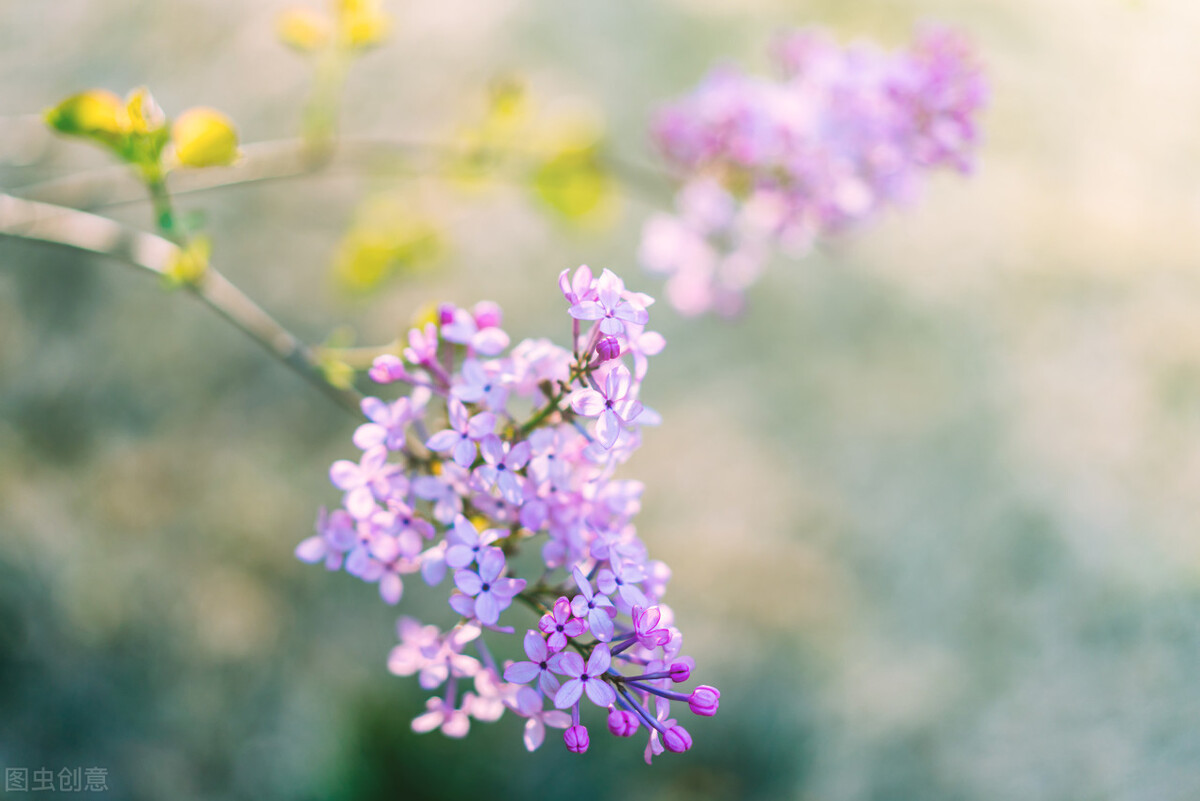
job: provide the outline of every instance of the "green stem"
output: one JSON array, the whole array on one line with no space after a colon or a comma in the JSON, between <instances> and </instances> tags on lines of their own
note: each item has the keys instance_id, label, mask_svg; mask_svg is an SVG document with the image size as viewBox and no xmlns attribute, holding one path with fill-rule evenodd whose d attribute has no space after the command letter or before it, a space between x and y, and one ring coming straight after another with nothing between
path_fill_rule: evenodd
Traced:
<instances>
[{"instance_id":1,"label":"green stem","mask_svg":"<svg viewBox=\"0 0 1200 801\"><path fill-rule=\"evenodd\" d=\"M57 244L109 257L159 276L166 275L181 253L179 245L163 237L138 231L108 218L55 205L25 200L0 192L0 236ZM285 328L215 269L209 267L200 279L188 287L195 296L326 395L357 416L362 395L351 389L340 389L328 383L310 348Z\"/></svg>"}]
</instances>

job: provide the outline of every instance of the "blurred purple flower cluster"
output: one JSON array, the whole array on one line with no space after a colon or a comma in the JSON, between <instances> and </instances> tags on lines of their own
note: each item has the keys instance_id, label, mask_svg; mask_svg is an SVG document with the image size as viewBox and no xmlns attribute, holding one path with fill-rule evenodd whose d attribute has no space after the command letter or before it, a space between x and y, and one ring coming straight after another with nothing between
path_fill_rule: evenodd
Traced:
<instances>
[{"instance_id":1,"label":"blurred purple flower cluster","mask_svg":"<svg viewBox=\"0 0 1200 801\"><path fill-rule=\"evenodd\" d=\"M659 423L659 415L638 400L649 359L666 345L661 335L646 330L651 297L627 290L620 278L606 269L598 278L585 266L558 279L573 325L570 351L543 339L523 341L510 349L498 306L481 302L472 311L443 305L435 321L411 330L403 354L378 357L369 374L379 384L407 384L408 392L392 402L370 397L361 404L369 422L359 427L353 441L363 452L359 462L337 461L330 470L331 483L344 493L341 508L319 515L316 535L297 546L297 557L375 583L387 604L398 603L406 577L417 573L431 587L451 579L448 603L460 619L445 630L402 617L388 667L396 675L417 675L423 689L443 688L412 728L464 737L472 720L496 721L507 709L526 719L524 741L531 751L542 743L546 726L565 729L564 742L572 752L586 751L590 736L579 715L582 698L608 710L608 728L618 737L647 732L646 756L690 749L691 735L670 716L671 701L684 702L696 715L711 716L717 711L719 692L705 685L684 693L671 688L689 679L694 663L681 654L682 639L669 607L660 602L671 572L663 562L651 560L631 521L640 508L642 483L613 476L640 444L642 426ZM481 637L483 630L515 635L514 625L500 623L515 600L534 613L523 639L524 660L497 664ZM538 558L517 560L519 552L536 546Z\"/></svg>"},{"instance_id":2,"label":"blurred purple flower cluster","mask_svg":"<svg viewBox=\"0 0 1200 801\"><path fill-rule=\"evenodd\" d=\"M682 314L695 315L711 311L728 316L741 310L743 290L757 279L776 247L793 256L804 255L818 236L875 215L885 204L906 199L923 171L940 166L969 171L978 136L975 117L985 101L986 85L968 44L954 32L934 27L919 34L909 49L891 53L865 43L842 46L821 30L804 30L779 39L773 54L782 77L764 79L727 67L710 74L692 92L660 109L652 133L665 158L683 177L674 214L656 214L645 225L639 258L648 269L668 275L667 298Z\"/></svg>"}]
</instances>

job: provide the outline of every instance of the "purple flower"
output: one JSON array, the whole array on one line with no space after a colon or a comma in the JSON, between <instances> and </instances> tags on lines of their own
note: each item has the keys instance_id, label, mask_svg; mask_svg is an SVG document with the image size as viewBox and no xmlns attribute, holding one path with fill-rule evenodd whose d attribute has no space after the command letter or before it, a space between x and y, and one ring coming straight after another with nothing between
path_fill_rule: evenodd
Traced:
<instances>
[{"instance_id":1,"label":"purple flower","mask_svg":"<svg viewBox=\"0 0 1200 801\"><path fill-rule=\"evenodd\" d=\"M657 606L652 606L644 609L639 606L634 606L632 617L636 639L645 648L652 649L667 643L670 638L670 632L665 628L657 628L661 617L661 612Z\"/></svg>"},{"instance_id":2,"label":"purple flower","mask_svg":"<svg viewBox=\"0 0 1200 801\"><path fill-rule=\"evenodd\" d=\"M419 387L419 393L415 391L412 398L402 397L390 404L373 397L364 398L361 404L362 411L372 422L360 426L356 431L353 438L354 444L364 451L383 444L389 451L399 451L404 449L408 423L422 415L429 396L428 390Z\"/></svg>"},{"instance_id":3,"label":"purple flower","mask_svg":"<svg viewBox=\"0 0 1200 801\"><path fill-rule=\"evenodd\" d=\"M624 285L620 278L606 268L596 283L597 293L597 300L581 300L573 305L567 312L574 318L580 320L599 320L600 331L605 334L620 334L625 332L625 322L642 325L648 321L649 315L643 308L623 299Z\"/></svg>"},{"instance_id":4,"label":"purple flower","mask_svg":"<svg viewBox=\"0 0 1200 801\"><path fill-rule=\"evenodd\" d=\"M612 448L624 424L632 423L642 411L642 405L632 394L632 377L627 367L618 363L606 375L602 391L587 388L574 391L570 397L570 405L577 414L586 417L597 417L596 432L597 439L604 448Z\"/></svg>"},{"instance_id":5,"label":"purple flower","mask_svg":"<svg viewBox=\"0 0 1200 801\"><path fill-rule=\"evenodd\" d=\"M466 359L462 366L462 381L452 388L452 395L465 403L482 403L490 410L500 412L504 410L507 402L508 392L503 376L484 367L477 359Z\"/></svg>"},{"instance_id":6,"label":"purple flower","mask_svg":"<svg viewBox=\"0 0 1200 801\"><path fill-rule=\"evenodd\" d=\"M403 350L404 357L409 363L428 366L436 364L437 357L438 337L437 327L432 323L427 323L423 329L414 328L409 330L408 337L409 346Z\"/></svg>"},{"instance_id":7,"label":"purple flower","mask_svg":"<svg viewBox=\"0 0 1200 801\"><path fill-rule=\"evenodd\" d=\"M472 523L463 516L458 515L452 528L446 533L448 546L445 556L445 562L449 567L457 569L465 568L473 562L478 562L483 554L493 551L503 556L502 551L496 547L489 547L491 543L496 541L504 531L496 529L489 529L479 533Z\"/></svg>"},{"instance_id":8,"label":"purple flower","mask_svg":"<svg viewBox=\"0 0 1200 801\"><path fill-rule=\"evenodd\" d=\"M554 699L555 706L562 709L575 705L584 693L596 706L607 707L615 702L616 694L612 687L602 678L611 665L611 656L609 647L605 644L599 644L593 650L585 667L582 656L573 652L563 652L559 654L558 672L570 677L558 690Z\"/></svg>"},{"instance_id":9,"label":"purple flower","mask_svg":"<svg viewBox=\"0 0 1200 801\"><path fill-rule=\"evenodd\" d=\"M399 381L413 381L413 377L408 373L401 359L393 354L384 354L375 358L371 367L368 371L368 376L378 384L387 384Z\"/></svg>"},{"instance_id":10,"label":"purple flower","mask_svg":"<svg viewBox=\"0 0 1200 801\"><path fill-rule=\"evenodd\" d=\"M611 640L613 632L612 620L616 617L617 611L608 597L600 593L594 593L589 582L578 567L574 567L573 575L581 594L574 597L571 602L572 611L576 618L586 618L590 629L597 639L603 642Z\"/></svg>"},{"instance_id":11,"label":"purple flower","mask_svg":"<svg viewBox=\"0 0 1200 801\"><path fill-rule=\"evenodd\" d=\"M527 440L510 446L493 433L481 439L480 448L486 464L477 467L475 473L487 489L496 485L505 501L514 504L520 504L523 498L522 486L516 471L522 469L529 460L531 451Z\"/></svg>"},{"instance_id":12,"label":"purple flower","mask_svg":"<svg viewBox=\"0 0 1200 801\"><path fill-rule=\"evenodd\" d=\"M426 733L439 728L445 736L458 739L464 737L469 733L470 721L468 714L464 709L457 709L440 697L434 697L427 700L426 707L428 711L413 720L411 726L413 731L417 733Z\"/></svg>"},{"instance_id":13,"label":"purple flower","mask_svg":"<svg viewBox=\"0 0 1200 801\"><path fill-rule=\"evenodd\" d=\"M552 695L559 689L559 681L553 672L558 670L563 654L551 654L543 637L538 631L528 630L524 639L524 650L530 661L513 662L504 672L505 681L521 684L527 684L536 678L541 691L547 695Z\"/></svg>"},{"instance_id":14,"label":"purple flower","mask_svg":"<svg viewBox=\"0 0 1200 801\"><path fill-rule=\"evenodd\" d=\"M558 281L560 289L565 298L573 307L585 301L595 300L596 296L596 283L590 268L586 265L581 265L569 279L570 270L564 269L560 274Z\"/></svg>"},{"instance_id":15,"label":"purple flower","mask_svg":"<svg viewBox=\"0 0 1200 801\"><path fill-rule=\"evenodd\" d=\"M450 398L447 404L450 428L437 432L426 441L426 447L435 452L453 451L453 459L460 467L469 468L476 459L476 442L493 432L497 418L493 412L482 412L472 417L468 417L468 413L462 402L456 398Z\"/></svg>"},{"instance_id":16,"label":"purple flower","mask_svg":"<svg viewBox=\"0 0 1200 801\"><path fill-rule=\"evenodd\" d=\"M668 726L663 737L663 741L667 749L674 753L681 753L689 750L692 746L692 739L689 733L682 727L678 725Z\"/></svg>"},{"instance_id":17,"label":"purple flower","mask_svg":"<svg viewBox=\"0 0 1200 801\"><path fill-rule=\"evenodd\" d=\"M540 747L544 739L545 726L565 729L571 724L571 717L561 710L544 710L544 698L542 694L528 687L521 687L516 696L516 712L528 719L524 728L523 741L528 751L532 752Z\"/></svg>"},{"instance_id":18,"label":"purple flower","mask_svg":"<svg viewBox=\"0 0 1200 801\"><path fill-rule=\"evenodd\" d=\"M647 599L638 585L645 577L645 571L640 566L617 560L612 562L610 568L602 569L597 573L597 587L608 596L618 592L621 599L630 607L647 606Z\"/></svg>"},{"instance_id":19,"label":"purple flower","mask_svg":"<svg viewBox=\"0 0 1200 801\"><path fill-rule=\"evenodd\" d=\"M330 472L331 483L336 487L345 491L344 504L348 512L357 519L364 519L377 509L375 499L383 500L393 494L403 494L405 480L399 465L387 464L388 449L381 445L366 451L358 464L345 460L339 460L332 465Z\"/></svg>"},{"instance_id":20,"label":"purple flower","mask_svg":"<svg viewBox=\"0 0 1200 801\"><path fill-rule=\"evenodd\" d=\"M504 555L497 549L487 551L479 555L478 572L464 569L457 571L454 575L454 580L458 589L466 595L474 598L474 615L482 623L489 625L496 625L500 613L510 605L513 597L525 587L526 583L524 579L503 578L499 577L506 567Z\"/></svg>"},{"instance_id":21,"label":"purple flower","mask_svg":"<svg viewBox=\"0 0 1200 801\"><path fill-rule=\"evenodd\" d=\"M473 351L489 356L497 355L507 348L510 342L508 335L499 327L501 316L499 308L495 303L483 301L476 305L474 315L463 309L453 309L450 313L451 321L442 325L441 332L443 339L459 344L468 345Z\"/></svg>"},{"instance_id":22,"label":"purple flower","mask_svg":"<svg viewBox=\"0 0 1200 801\"><path fill-rule=\"evenodd\" d=\"M547 646L551 652L561 651L567 644L569 638L578 637L588 628L583 620L573 617L570 603L566 597L559 597L553 605L552 610L541 618L538 625L540 630L548 635Z\"/></svg>"}]
</instances>

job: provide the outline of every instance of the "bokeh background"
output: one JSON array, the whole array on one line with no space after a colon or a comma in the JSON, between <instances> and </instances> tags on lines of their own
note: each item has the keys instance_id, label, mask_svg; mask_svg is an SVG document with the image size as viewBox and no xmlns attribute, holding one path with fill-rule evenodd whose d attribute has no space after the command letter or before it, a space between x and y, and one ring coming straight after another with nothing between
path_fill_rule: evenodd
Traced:
<instances>
[{"instance_id":1,"label":"bokeh background","mask_svg":"<svg viewBox=\"0 0 1200 801\"><path fill-rule=\"evenodd\" d=\"M434 799L487 798L1077 801L1200 798L1200 83L1194 66L1200 8L1193 0L650 0L627 4L573 0L387 0L396 22L390 41L355 63L345 84L343 132L441 142L481 115L489 81L521 74L537 109L602 121L611 150L633 164L653 162L645 130L650 111L723 59L765 70L767 44L778 29L813 24L899 46L921 20L947 21L974 39L992 88L976 174L935 176L917 201L794 262L780 260L750 295L751 313L734 323L681 319L660 303L651 319L671 344L655 361L644 398L666 418L624 472L648 482L639 528L654 554L676 568L669 596L704 678L724 691L720 716L693 725L694 751L644 766L641 745L597 735L587 757L570 756L555 740L527 755L514 717L475 726L466 742L409 732L425 698L414 681L385 672L396 613L359 581L298 563L291 549L310 532L317 506L338 500L325 475L330 461L352 455L352 419L190 298L115 263L37 244L0 240L0 765L108 768L112 799ZM555 275L581 262L614 268L652 295L660 287L633 264L640 221L669 198L620 184L603 219L564 225L511 178L457 187L435 171L332 170L320 175L189 195L180 205L205 212L219 267L294 330L318 343L346 324L366 343L389 341L427 300L499 301L514 337L568 334ZM51 139L22 118L79 89L149 87L169 114L200 103L229 111L247 142L295 135L312 67L273 38L279 1L0 0L0 187L16 188L107 163L86 144ZM401 274L368 295L344 291L331 268L364 200L379 191L438 220L448 245L434 267ZM402 608L441 620L439 593L411 583ZM129 224L151 226L145 203L102 209Z\"/></svg>"}]
</instances>

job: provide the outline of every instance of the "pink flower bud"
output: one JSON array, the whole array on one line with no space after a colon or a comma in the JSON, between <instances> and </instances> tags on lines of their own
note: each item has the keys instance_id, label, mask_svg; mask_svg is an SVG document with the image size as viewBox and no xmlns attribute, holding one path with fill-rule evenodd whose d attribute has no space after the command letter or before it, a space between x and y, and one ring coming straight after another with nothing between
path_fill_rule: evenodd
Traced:
<instances>
[{"instance_id":1,"label":"pink flower bud","mask_svg":"<svg viewBox=\"0 0 1200 801\"><path fill-rule=\"evenodd\" d=\"M583 753L587 751L589 744L589 739L587 729L582 725L577 724L571 726L564 731L564 741L569 751L573 753Z\"/></svg>"},{"instance_id":2,"label":"pink flower bud","mask_svg":"<svg viewBox=\"0 0 1200 801\"><path fill-rule=\"evenodd\" d=\"M598 341L595 348L596 353L600 361L608 361L617 358L621 353L620 343L615 336L605 336Z\"/></svg>"},{"instance_id":3,"label":"pink flower bud","mask_svg":"<svg viewBox=\"0 0 1200 801\"><path fill-rule=\"evenodd\" d=\"M384 384L407 379L408 375L401 360L397 356L390 354L385 354L376 358L368 372L369 377L377 383Z\"/></svg>"},{"instance_id":4,"label":"pink flower bud","mask_svg":"<svg viewBox=\"0 0 1200 801\"><path fill-rule=\"evenodd\" d=\"M690 749L692 745L692 739L689 733L681 726L673 726L668 729L663 737L663 741L666 748L670 751L676 753L681 753Z\"/></svg>"},{"instance_id":5,"label":"pink flower bud","mask_svg":"<svg viewBox=\"0 0 1200 801\"><path fill-rule=\"evenodd\" d=\"M705 716L714 716L719 708L720 693L717 688L706 685L699 685L693 692L688 701L689 707L694 714Z\"/></svg>"},{"instance_id":6,"label":"pink flower bud","mask_svg":"<svg viewBox=\"0 0 1200 801\"><path fill-rule=\"evenodd\" d=\"M491 327L500 327L502 320L502 312L499 305L490 301L481 301L473 307L473 315L477 326L481 329Z\"/></svg>"},{"instance_id":7,"label":"pink flower bud","mask_svg":"<svg viewBox=\"0 0 1200 801\"><path fill-rule=\"evenodd\" d=\"M445 303L439 306L438 313L439 325L444 326L453 324L456 308L453 304Z\"/></svg>"},{"instance_id":8,"label":"pink flower bud","mask_svg":"<svg viewBox=\"0 0 1200 801\"><path fill-rule=\"evenodd\" d=\"M627 710L620 710L615 708L610 711L607 722L609 731L615 736L620 737L628 737L633 735L639 727L639 723L635 715L631 712Z\"/></svg>"},{"instance_id":9,"label":"pink flower bud","mask_svg":"<svg viewBox=\"0 0 1200 801\"><path fill-rule=\"evenodd\" d=\"M671 680L676 683L686 682L690 676L690 666L684 662L676 662L670 665L669 671Z\"/></svg>"}]
</instances>

